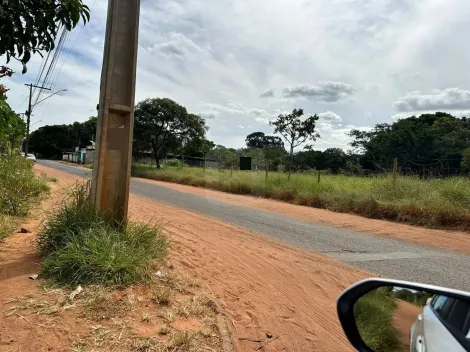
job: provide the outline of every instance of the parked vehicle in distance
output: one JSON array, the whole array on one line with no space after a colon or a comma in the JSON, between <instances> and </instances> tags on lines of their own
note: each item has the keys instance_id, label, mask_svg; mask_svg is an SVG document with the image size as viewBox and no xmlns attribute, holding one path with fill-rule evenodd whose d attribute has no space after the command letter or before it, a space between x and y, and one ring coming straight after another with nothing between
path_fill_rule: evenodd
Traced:
<instances>
[{"instance_id":1,"label":"parked vehicle in distance","mask_svg":"<svg viewBox=\"0 0 470 352\"><path fill-rule=\"evenodd\" d=\"M470 303L455 298L442 295L436 295L429 299L422 312L417 318L410 331L410 352L422 352L426 351L430 352L439 351L464 351L460 341L470 340Z\"/></svg>"},{"instance_id":2,"label":"parked vehicle in distance","mask_svg":"<svg viewBox=\"0 0 470 352\"><path fill-rule=\"evenodd\" d=\"M36 158L34 154L32 154L28 153L26 158L29 160L33 161L31 162L36 162ZM24 154L26 153L22 152L19 154L23 157L26 155Z\"/></svg>"}]
</instances>

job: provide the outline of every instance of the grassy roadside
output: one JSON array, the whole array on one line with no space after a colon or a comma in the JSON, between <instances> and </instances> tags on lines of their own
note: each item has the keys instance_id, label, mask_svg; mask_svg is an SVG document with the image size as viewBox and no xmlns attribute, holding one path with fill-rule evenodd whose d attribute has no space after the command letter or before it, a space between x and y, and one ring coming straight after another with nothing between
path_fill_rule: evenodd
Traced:
<instances>
[{"instance_id":1,"label":"grassy roadside","mask_svg":"<svg viewBox=\"0 0 470 352\"><path fill-rule=\"evenodd\" d=\"M34 174L32 162L23 158L16 156L10 157L0 157L0 239L13 232L20 221L27 215L31 208L38 204L41 196L47 193L49 189L45 178L39 177Z\"/></svg>"},{"instance_id":2,"label":"grassy roadside","mask_svg":"<svg viewBox=\"0 0 470 352\"><path fill-rule=\"evenodd\" d=\"M222 344L217 319L220 313L216 303L201 293L199 285L189 278L180 275L168 260L168 241L162 233L161 227L130 222L119 227L111 226L104 216L93 209L89 202L89 184L79 184L64 201L62 207L50 216L37 238L38 248L43 258L41 265L40 284L45 286L46 297L28 295L14 298L8 314L17 314L28 319L44 316L53 316L63 320L68 325L76 324L76 331L80 332L69 347L74 351L107 351L112 350L139 351L222 351Z\"/></svg>"},{"instance_id":3,"label":"grassy roadside","mask_svg":"<svg viewBox=\"0 0 470 352\"><path fill-rule=\"evenodd\" d=\"M166 258L168 244L159 227L129 222L118 227L112 226L105 216L96 210L89 201L90 183L84 183L76 186L59 210L49 218L37 239L39 249L44 258L42 265L42 274L64 285L80 285L98 284L107 286L114 285L123 285L146 281L150 279L154 261L161 261Z\"/></svg>"},{"instance_id":4,"label":"grassy roadside","mask_svg":"<svg viewBox=\"0 0 470 352\"><path fill-rule=\"evenodd\" d=\"M293 174L289 182L283 173L270 173L266 183L264 172L231 171L195 168L190 167L180 168L167 167L158 169L142 165L133 165L132 170L133 176L218 190L231 193L253 195L339 212L355 214L371 218L388 220L435 228L459 229L470 231L470 179L462 177L423 180L416 177L399 177L395 180L389 175L370 177L360 177L337 175L322 175L321 183L317 183L316 176L309 174Z\"/></svg>"},{"instance_id":5,"label":"grassy roadside","mask_svg":"<svg viewBox=\"0 0 470 352\"><path fill-rule=\"evenodd\" d=\"M360 334L365 343L373 350L379 352L391 352L399 350L401 343L398 338L398 334L392 323L393 313L396 308L396 303L393 298L376 290L367 294L359 299L355 305L355 315L357 327Z\"/></svg>"}]
</instances>

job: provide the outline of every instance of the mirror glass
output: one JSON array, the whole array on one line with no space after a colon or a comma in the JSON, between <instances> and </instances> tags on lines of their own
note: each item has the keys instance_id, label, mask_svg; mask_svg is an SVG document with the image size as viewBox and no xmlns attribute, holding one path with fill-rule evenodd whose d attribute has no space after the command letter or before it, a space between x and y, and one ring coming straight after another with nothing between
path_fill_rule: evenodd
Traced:
<instances>
[{"instance_id":1,"label":"mirror glass","mask_svg":"<svg viewBox=\"0 0 470 352\"><path fill-rule=\"evenodd\" d=\"M470 339L470 304L465 298L459 299L436 294L393 286L384 286L376 289L360 297L355 303L354 310L356 325L363 341L374 351L386 352L399 351L425 352L440 351L469 351Z\"/></svg>"}]
</instances>

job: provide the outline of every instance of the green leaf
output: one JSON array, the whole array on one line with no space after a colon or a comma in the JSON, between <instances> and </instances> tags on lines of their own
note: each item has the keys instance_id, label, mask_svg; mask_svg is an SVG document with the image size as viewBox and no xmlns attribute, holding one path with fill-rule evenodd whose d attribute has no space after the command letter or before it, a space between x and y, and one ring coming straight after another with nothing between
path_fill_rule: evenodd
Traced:
<instances>
[{"instance_id":1,"label":"green leaf","mask_svg":"<svg viewBox=\"0 0 470 352\"><path fill-rule=\"evenodd\" d=\"M23 59L21 60L23 64L24 64L28 63L31 57L31 54L29 50L27 50L24 52ZM24 71L24 68L23 69Z\"/></svg>"}]
</instances>

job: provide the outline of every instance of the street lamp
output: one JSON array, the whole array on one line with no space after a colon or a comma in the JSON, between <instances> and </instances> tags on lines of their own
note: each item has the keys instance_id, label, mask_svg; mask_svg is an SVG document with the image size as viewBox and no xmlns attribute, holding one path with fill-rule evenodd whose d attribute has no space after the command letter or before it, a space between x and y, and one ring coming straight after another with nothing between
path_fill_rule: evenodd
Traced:
<instances>
[{"instance_id":1,"label":"street lamp","mask_svg":"<svg viewBox=\"0 0 470 352\"><path fill-rule=\"evenodd\" d=\"M33 105L31 105L32 87L32 85L30 85L30 90L29 107L27 111L26 112L27 117L26 135L24 147L25 154L25 158L27 157L29 144L30 124L30 118L32 114L32 108L45 100L50 98L58 93L67 91L66 89L62 89L37 102Z\"/></svg>"},{"instance_id":2,"label":"street lamp","mask_svg":"<svg viewBox=\"0 0 470 352\"><path fill-rule=\"evenodd\" d=\"M41 100L37 102L33 105L33 107L37 105L45 100L50 98L55 95L61 92L66 92L67 90L68 89L63 89L61 90L60 90L56 92Z\"/></svg>"}]
</instances>

